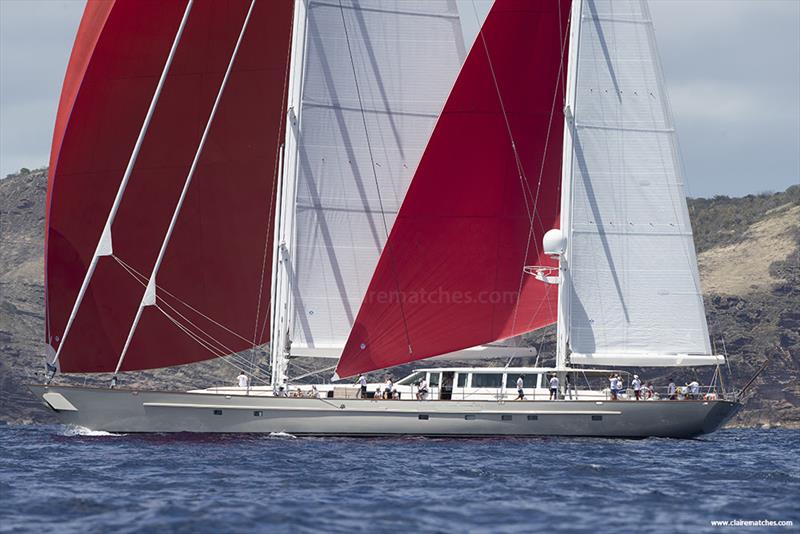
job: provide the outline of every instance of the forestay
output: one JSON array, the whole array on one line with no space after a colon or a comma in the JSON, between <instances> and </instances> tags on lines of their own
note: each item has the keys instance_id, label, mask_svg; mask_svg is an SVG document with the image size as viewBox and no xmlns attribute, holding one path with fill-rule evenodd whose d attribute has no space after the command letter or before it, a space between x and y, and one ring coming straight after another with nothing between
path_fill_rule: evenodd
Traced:
<instances>
[{"instance_id":1,"label":"forestay","mask_svg":"<svg viewBox=\"0 0 800 534\"><path fill-rule=\"evenodd\" d=\"M292 353L338 357L350 331L397 212L464 57L466 50L455 0L311 0L308 4L301 104L299 112L299 142L293 242L287 244L290 250L293 321L291 340Z\"/></svg>"},{"instance_id":2,"label":"forestay","mask_svg":"<svg viewBox=\"0 0 800 534\"><path fill-rule=\"evenodd\" d=\"M572 363L647 365L690 365L716 362L711 352L674 128L658 60L652 24L646 2L637 0L585 0L583 10L577 67L573 160L571 225L568 243L569 276L565 279L569 313L569 339Z\"/></svg>"}]
</instances>

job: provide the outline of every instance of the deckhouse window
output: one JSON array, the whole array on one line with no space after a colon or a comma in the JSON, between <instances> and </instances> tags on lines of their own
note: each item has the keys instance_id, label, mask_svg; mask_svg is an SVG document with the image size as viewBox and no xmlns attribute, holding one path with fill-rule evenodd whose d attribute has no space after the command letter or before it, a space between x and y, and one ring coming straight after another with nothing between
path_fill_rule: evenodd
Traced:
<instances>
[{"instance_id":1,"label":"deckhouse window","mask_svg":"<svg viewBox=\"0 0 800 534\"><path fill-rule=\"evenodd\" d=\"M468 374L466 373L458 373L457 380L457 387L463 388L466 387Z\"/></svg>"},{"instance_id":2,"label":"deckhouse window","mask_svg":"<svg viewBox=\"0 0 800 534\"><path fill-rule=\"evenodd\" d=\"M500 388L502 385L503 374L483 374L475 373L472 377L472 387L485 388Z\"/></svg>"}]
</instances>

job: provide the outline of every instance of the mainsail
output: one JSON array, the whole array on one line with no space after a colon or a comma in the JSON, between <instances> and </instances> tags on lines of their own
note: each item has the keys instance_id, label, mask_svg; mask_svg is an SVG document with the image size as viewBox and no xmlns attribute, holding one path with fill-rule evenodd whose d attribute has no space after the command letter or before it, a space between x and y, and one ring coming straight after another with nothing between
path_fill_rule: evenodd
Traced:
<instances>
[{"instance_id":1,"label":"mainsail","mask_svg":"<svg viewBox=\"0 0 800 534\"><path fill-rule=\"evenodd\" d=\"M538 249L544 231L558 224L566 44L570 1L540 2L497 0L493 5L457 79L424 152L364 298L336 371L341 376L392 366L507 338L554 322L556 315L556 292L523 275L524 265L553 263Z\"/></svg>"},{"instance_id":2,"label":"mainsail","mask_svg":"<svg viewBox=\"0 0 800 534\"><path fill-rule=\"evenodd\" d=\"M256 2L216 116L158 278L158 305L146 308L121 370L163 367L203 360L265 342L268 334L269 286L269 262L262 269L265 248L272 243L272 214L278 149L282 139L293 1ZM46 277L47 343L57 349L150 103L188 2L167 2L140 0L88 1L65 79L51 155L47 210ZM59 358L62 372L114 371L166 230L251 2L237 0L225 2L194 2L112 229L114 254L100 258Z\"/></svg>"},{"instance_id":3,"label":"mainsail","mask_svg":"<svg viewBox=\"0 0 800 534\"><path fill-rule=\"evenodd\" d=\"M308 0L301 9L308 10L298 23L305 35L303 48L294 58L293 69L302 80L298 103L292 103L298 121L288 134L287 147L297 146L287 152L280 235L286 249L276 277L280 302L287 301L287 309L278 311L273 337L279 350L291 343L291 354L339 358L371 277L417 165L466 54L456 0Z\"/></svg>"},{"instance_id":4,"label":"mainsail","mask_svg":"<svg viewBox=\"0 0 800 534\"><path fill-rule=\"evenodd\" d=\"M567 329L572 363L630 365L688 365L718 362L711 353L675 132L658 58L653 28L647 5L643 0L585 0L578 47L573 126L571 223L567 233L568 270L562 294L567 308Z\"/></svg>"}]
</instances>

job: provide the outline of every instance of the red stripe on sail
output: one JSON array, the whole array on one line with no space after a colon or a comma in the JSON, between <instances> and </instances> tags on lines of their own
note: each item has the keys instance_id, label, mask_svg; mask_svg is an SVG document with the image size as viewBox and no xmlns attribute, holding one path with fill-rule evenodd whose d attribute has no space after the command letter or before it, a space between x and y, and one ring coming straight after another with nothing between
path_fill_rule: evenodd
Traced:
<instances>
[{"instance_id":1,"label":"red stripe on sail","mask_svg":"<svg viewBox=\"0 0 800 534\"><path fill-rule=\"evenodd\" d=\"M336 371L342 377L405 363L503 339L553 323L556 318L556 290L522 274L523 265L553 265L540 250L543 232L558 226L562 151L564 86L566 65L569 0L548 1L496 0L481 30L489 52L488 57L480 36L472 48L449 97L419 165L377 267ZM496 80L525 176L521 180L493 76ZM536 218L527 256L529 225L524 194L536 202Z\"/></svg>"},{"instance_id":2,"label":"red stripe on sail","mask_svg":"<svg viewBox=\"0 0 800 534\"><path fill-rule=\"evenodd\" d=\"M292 17L292 0L277 2L257 2L157 282L162 306L196 334L202 330L215 340L216 354L242 350L251 345L259 307L263 332L268 332L270 260L260 285L265 242L271 241L277 150L282 137L283 113ZM93 49L68 120L49 184L47 287L51 334L58 336L63 330L115 195L187 2L116 0ZM138 272L149 276L251 1L227 0L195 3L112 230L115 255ZM60 357L61 369L66 372L113 371L143 293L143 286L112 257L103 257L99 264ZM200 361L214 356L169 320L160 310L150 307L145 310L122 370L156 368ZM266 336L259 327L256 343L265 342Z\"/></svg>"}]
</instances>

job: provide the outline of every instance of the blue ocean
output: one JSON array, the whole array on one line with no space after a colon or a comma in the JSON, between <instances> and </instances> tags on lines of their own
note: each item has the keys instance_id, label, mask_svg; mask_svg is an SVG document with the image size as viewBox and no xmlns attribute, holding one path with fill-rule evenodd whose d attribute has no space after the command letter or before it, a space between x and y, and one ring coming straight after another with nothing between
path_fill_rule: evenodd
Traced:
<instances>
[{"instance_id":1,"label":"blue ocean","mask_svg":"<svg viewBox=\"0 0 800 534\"><path fill-rule=\"evenodd\" d=\"M711 521L728 520L793 521L794 527L769 528L772 532L800 529L800 430L725 430L699 440L654 439L626 440L560 438L467 440L414 438L370 439L295 438L288 435L258 436L226 435L115 435L54 426L0 426L0 532L216 533L221 532L618 532L720 532Z\"/></svg>"}]
</instances>

